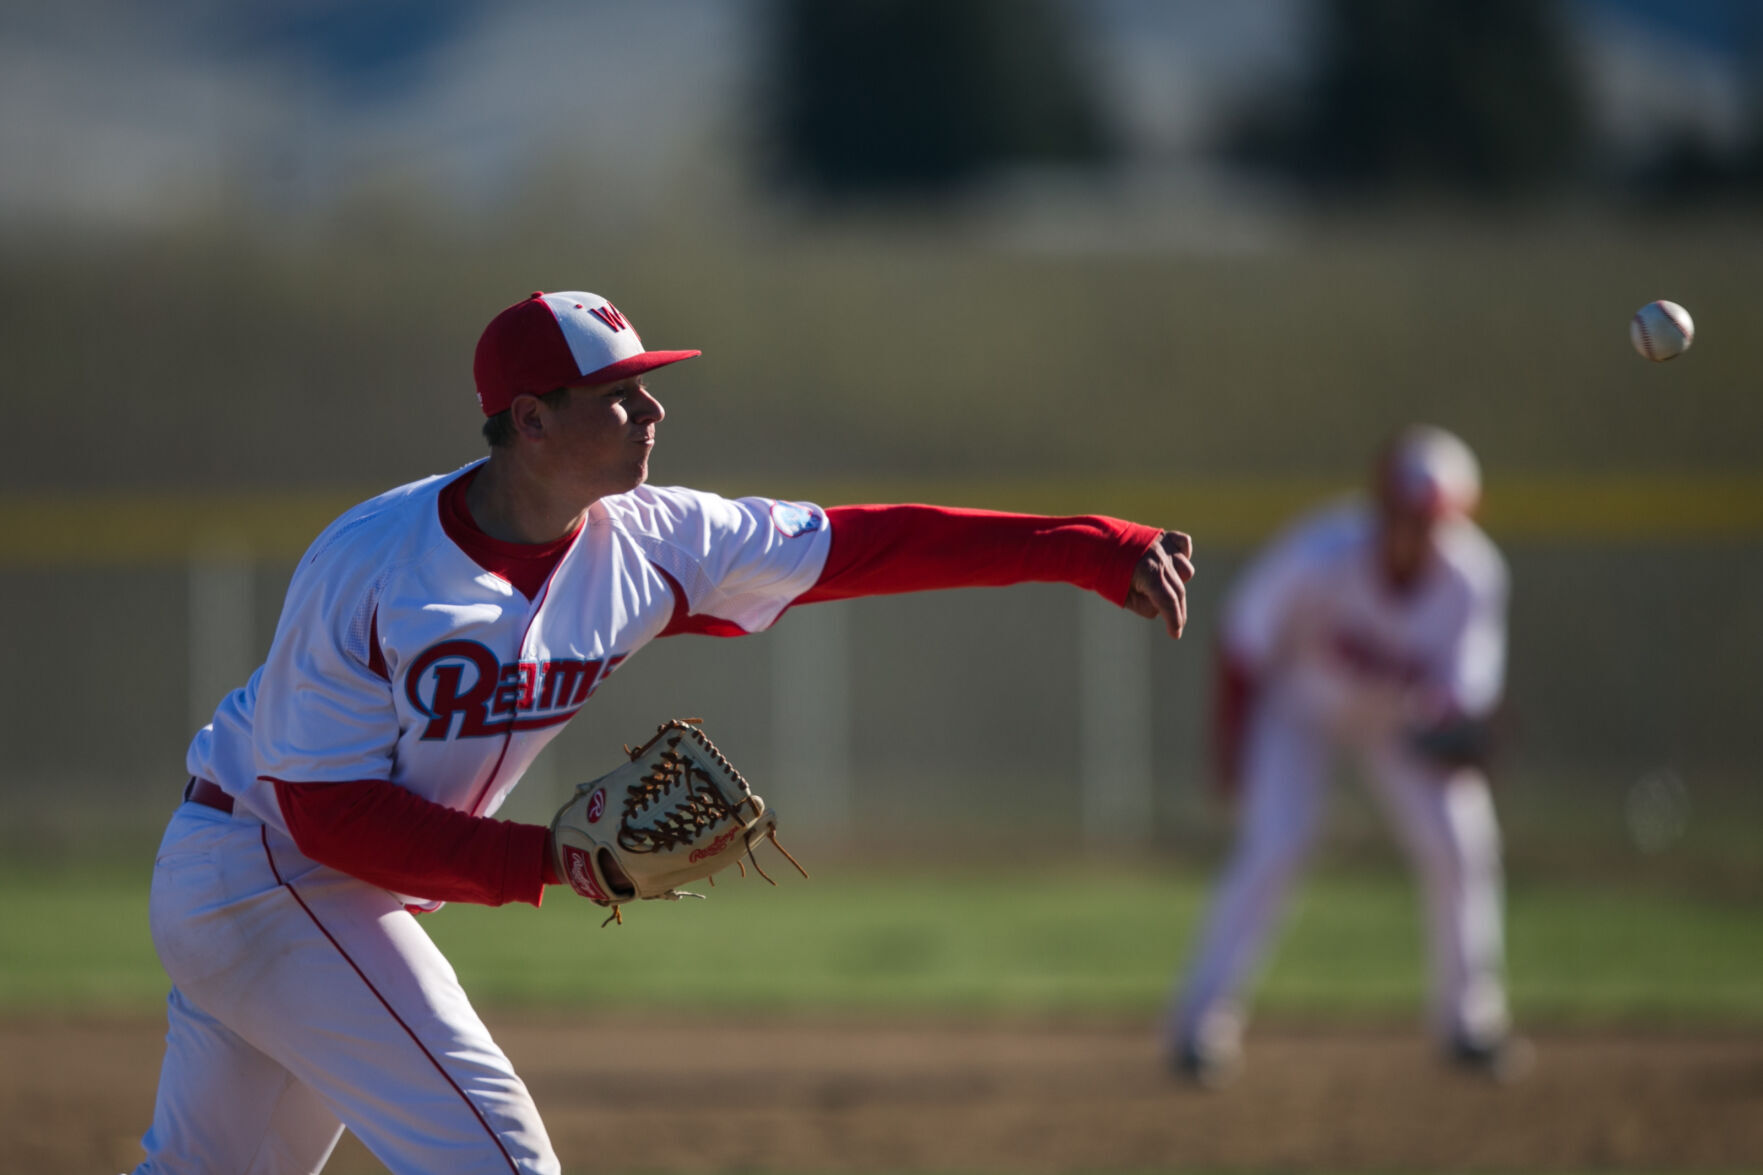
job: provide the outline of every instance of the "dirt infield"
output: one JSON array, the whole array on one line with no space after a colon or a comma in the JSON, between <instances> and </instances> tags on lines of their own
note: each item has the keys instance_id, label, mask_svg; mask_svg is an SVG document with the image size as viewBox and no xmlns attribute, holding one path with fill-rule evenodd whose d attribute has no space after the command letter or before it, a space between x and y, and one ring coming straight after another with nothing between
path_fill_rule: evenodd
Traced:
<instances>
[{"instance_id":1,"label":"dirt infield","mask_svg":"<svg viewBox=\"0 0 1763 1175\"><path fill-rule=\"evenodd\" d=\"M926 1172L1231 1170L1710 1171L1763 1168L1763 1034L1543 1033L1534 1074L1519 1086L1499 1089L1441 1068L1418 1036L1386 1030L1261 1028L1252 1039L1251 1067L1238 1085L1222 1095L1189 1090L1166 1079L1146 1026L1090 1023L764 1020L739 1022L571 1018L516 1014L489 1019L534 1092L569 1171ZM139 1160L137 1138L149 1118L163 1030L158 1021L0 1021L0 1171L6 1175L119 1172ZM333 1175L382 1170L347 1137L326 1171Z\"/></svg>"}]
</instances>

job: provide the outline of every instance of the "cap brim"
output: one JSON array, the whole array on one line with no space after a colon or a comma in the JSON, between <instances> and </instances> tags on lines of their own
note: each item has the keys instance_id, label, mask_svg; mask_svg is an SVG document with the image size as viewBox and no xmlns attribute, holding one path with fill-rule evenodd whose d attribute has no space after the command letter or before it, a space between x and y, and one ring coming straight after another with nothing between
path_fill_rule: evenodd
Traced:
<instances>
[{"instance_id":1,"label":"cap brim","mask_svg":"<svg viewBox=\"0 0 1763 1175\"><path fill-rule=\"evenodd\" d=\"M633 377L664 366L701 355L700 350L659 350L643 352L581 376L564 386L585 386L615 382Z\"/></svg>"}]
</instances>

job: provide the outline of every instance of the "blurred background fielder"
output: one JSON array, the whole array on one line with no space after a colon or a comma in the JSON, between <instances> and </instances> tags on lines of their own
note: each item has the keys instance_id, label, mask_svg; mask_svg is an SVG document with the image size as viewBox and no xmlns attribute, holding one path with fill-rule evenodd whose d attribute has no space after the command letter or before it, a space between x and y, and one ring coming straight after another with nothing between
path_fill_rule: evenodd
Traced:
<instances>
[{"instance_id":1,"label":"blurred background fielder","mask_svg":"<svg viewBox=\"0 0 1763 1175\"><path fill-rule=\"evenodd\" d=\"M1505 670L1508 573L1501 554L1470 518L1480 499L1479 463L1461 439L1436 427L1414 426L1391 438L1376 458L1371 500L1334 504L1307 516L1272 542L1248 567L1229 596L1221 626L1216 739L1218 782L1240 806L1237 846L1217 890L1169 1025L1171 1060L1178 1072L1210 1086L1227 1082L1239 1067L1245 992L1296 874L1320 827L1328 777L1337 749L1351 753L1412 862L1424 892L1431 958L1433 1026L1451 1058L1502 1078L1516 1076L1526 1064L1528 1047L1511 1039L1503 979L1500 838L1485 772L1489 724L1501 697Z\"/></svg>"}]
</instances>

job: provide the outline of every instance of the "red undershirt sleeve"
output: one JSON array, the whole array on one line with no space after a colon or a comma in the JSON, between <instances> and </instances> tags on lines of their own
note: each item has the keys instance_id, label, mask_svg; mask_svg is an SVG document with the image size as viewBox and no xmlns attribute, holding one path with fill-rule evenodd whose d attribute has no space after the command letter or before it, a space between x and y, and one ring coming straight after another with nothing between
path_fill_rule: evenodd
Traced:
<instances>
[{"instance_id":1,"label":"red undershirt sleeve","mask_svg":"<svg viewBox=\"0 0 1763 1175\"><path fill-rule=\"evenodd\" d=\"M556 881L550 866L547 827L469 815L430 801L388 781L370 780L341 783L303 783L272 780L288 829L301 852L312 859L389 890L430 900L499 905L517 901L539 906L545 884Z\"/></svg>"},{"instance_id":2,"label":"red undershirt sleeve","mask_svg":"<svg viewBox=\"0 0 1763 1175\"><path fill-rule=\"evenodd\" d=\"M1104 516L1052 517L922 505L858 505L828 508L831 542L827 562L818 581L795 604L915 591L1037 582L1065 582L1097 593L1119 606L1126 602L1137 561L1163 533L1158 529Z\"/></svg>"}]
</instances>

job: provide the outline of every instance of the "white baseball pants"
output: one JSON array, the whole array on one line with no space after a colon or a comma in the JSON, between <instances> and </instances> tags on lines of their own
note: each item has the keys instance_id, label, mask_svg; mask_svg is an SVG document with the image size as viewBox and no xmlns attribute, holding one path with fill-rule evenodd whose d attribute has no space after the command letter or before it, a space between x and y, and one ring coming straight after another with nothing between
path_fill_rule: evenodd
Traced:
<instances>
[{"instance_id":1,"label":"white baseball pants","mask_svg":"<svg viewBox=\"0 0 1763 1175\"><path fill-rule=\"evenodd\" d=\"M1440 1040L1492 1041L1507 1031L1508 1013L1503 981L1503 906L1499 832L1486 777L1476 770L1446 771L1420 760L1398 745L1365 748L1360 756L1366 781L1420 877L1430 952L1430 1021ZM1254 714L1245 751L1237 842L1193 951L1186 979L1174 998L1168 1023L1172 1048L1186 1041L1229 1041L1246 1020L1245 992L1253 980L1292 885L1320 828L1333 746L1327 734L1270 702Z\"/></svg>"},{"instance_id":2,"label":"white baseball pants","mask_svg":"<svg viewBox=\"0 0 1763 1175\"><path fill-rule=\"evenodd\" d=\"M288 839L247 818L186 802L171 819L156 861L149 905L155 947L174 985L168 1001L169 1032L152 1127L142 1141L149 1155L135 1175L182 1173L269 1175L320 1172L346 1125L394 1175L559 1173L545 1129L526 1089L468 1002L450 965L410 914L387 892L302 857Z\"/></svg>"}]
</instances>

